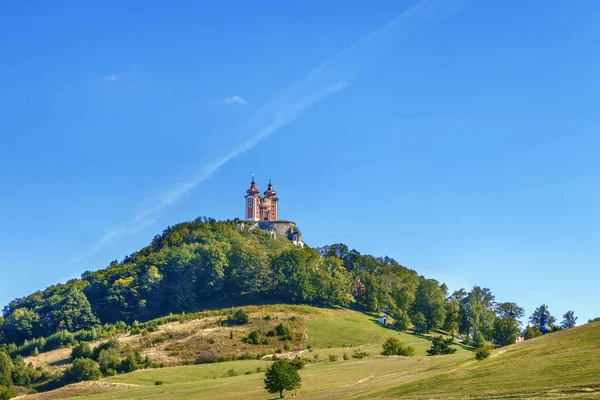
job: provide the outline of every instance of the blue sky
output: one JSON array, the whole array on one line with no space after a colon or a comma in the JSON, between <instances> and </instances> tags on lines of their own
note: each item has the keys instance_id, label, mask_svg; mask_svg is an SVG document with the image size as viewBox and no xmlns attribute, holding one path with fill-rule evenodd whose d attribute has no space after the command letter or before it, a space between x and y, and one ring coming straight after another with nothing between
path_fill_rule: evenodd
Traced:
<instances>
[{"instance_id":1,"label":"blue sky","mask_svg":"<svg viewBox=\"0 0 600 400\"><path fill-rule=\"evenodd\" d=\"M243 196L253 172L262 191L270 175L280 198L280 218L296 220L310 246L342 242L364 253L389 256L425 275L447 282L452 289L479 285L491 288L499 301L516 301L529 313L544 302L557 317L572 308L583 322L597 316L600 246L599 134L600 3L595 1L430 1L361 2L176 2L104 2L93 5L76 2L21 2L0 6L0 183L0 304L108 264L143 247L168 225L202 216L224 219L242 216Z\"/></svg>"}]
</instances>

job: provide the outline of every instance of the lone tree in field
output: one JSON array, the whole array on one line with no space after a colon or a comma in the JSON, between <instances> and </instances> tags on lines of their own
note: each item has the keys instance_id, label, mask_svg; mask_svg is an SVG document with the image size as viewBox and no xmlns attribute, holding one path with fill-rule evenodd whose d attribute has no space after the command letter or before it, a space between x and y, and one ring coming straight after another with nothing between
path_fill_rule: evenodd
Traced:
<instances>
[{"instance_id":1,"label":"lone tree in field","mask_svg":"<svg viewBox=\"0 0 600 400\"><path fill-rule=\"evenodd\" d=\"M270 393L275 393L279 392L281 398L283 398L283 390L291 391L292 390L300 387L301 383L301 378L295 367L291 363L283 359L281 359L276 361L266 370L265 387Z\"/></svg>"}]
</instances>

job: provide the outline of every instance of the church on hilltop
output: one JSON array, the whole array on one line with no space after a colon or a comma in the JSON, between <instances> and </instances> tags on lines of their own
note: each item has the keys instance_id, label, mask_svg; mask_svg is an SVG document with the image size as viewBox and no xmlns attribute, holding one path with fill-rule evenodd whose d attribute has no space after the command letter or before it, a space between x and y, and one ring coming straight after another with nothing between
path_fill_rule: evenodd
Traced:
<instances>
[{"instance_id":1,"label":"church on hilltop","mask_svg":"<svg viewBox=\"0 0 600 400\"><path fill-rule=\"evenodd\" d=\"M244 196L244 221L238 222L238 230L241 232L252 232L260 229L258 232L264 231L266 235L272 238L286 238L298 247L304 247L304 243L300 232L293 221L279 220L278 209L278 203L279 199L270 179L267 190L263 193L264 197L261 197L260 192L256 185L253 174L250 188L246 192L246 196Z\"/></svg>"},{"instance_id":2,"label":"church on hilltop","mask_svg":"<svg viewBox=\"0 0 600 400\"><path fill-rule=\"evenodd\" d=\"M245 212L246 220L261 221L259 220L268 221L278 221L278 199L274 190L270 178L269 180L268 189L264 193L264 197L260 197L260 191L256 186L254 178L252 174L251 188L247 190L247 194L245 197Z\"/></svg>"}]
</instances>

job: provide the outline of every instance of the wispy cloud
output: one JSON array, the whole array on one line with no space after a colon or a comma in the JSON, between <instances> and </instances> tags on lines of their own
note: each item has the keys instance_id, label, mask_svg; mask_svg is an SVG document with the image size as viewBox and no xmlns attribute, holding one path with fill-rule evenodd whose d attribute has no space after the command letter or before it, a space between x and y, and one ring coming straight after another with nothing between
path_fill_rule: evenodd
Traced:
<instances>
[{"instance_id":1,"label":"wispy cloud","mask_svg":"<svg viewBox=\"0 0 600 400\"><path fill-rule=\"evenodd\" d=\"M117 80L118 78L116 74L112 74L114 75L111 75L104 77L105 82L106 81L113 82Z\"/></svg>"},{"instance_id":2,"label":"wispy cloud","mask_svg":"<svg viewBox=\"0 0 600 400\"><path fill-rule=\"evenodd\" d=\"M353 81L364 66L375 59L379 53L406 39L413 33L431 23L439 21L458 9L459 0L423 0L389 23L369 33L356 42L310 71L305 78L256 111L251 118L241 129L240 135L249 138L239 146L215 160L203 166L188 179L153 197L146 199L138 205L130 221L116 226L108 230L102 238L83 254L72 259L76 262L96 252L114 240L142 229L153 224L161 211L174 203L187 193L212 176L217 170L236 157L253 148L264 139L293 122L312 107L344 89ZM244 100L237 95L227 99L232 104L245 104Z\"/></svg>"},{"instance_id":3,"label":"wispy cloud","mask_svg":"<svg viewBox=\"0 0 600 400\"><path fill-rule=\"evenodd\" d=\"M245 105L247 104L246 100L239 96L233 96L222 100L218 102L218 104L233 105L237 104L240 105Z\"/></svg>"}]
</instances>

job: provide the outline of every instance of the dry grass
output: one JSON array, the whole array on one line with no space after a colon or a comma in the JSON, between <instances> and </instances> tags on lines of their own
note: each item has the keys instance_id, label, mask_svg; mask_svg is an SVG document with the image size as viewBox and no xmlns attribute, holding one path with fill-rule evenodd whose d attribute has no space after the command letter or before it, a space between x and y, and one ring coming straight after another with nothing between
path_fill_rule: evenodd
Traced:
<instances>
[{"instance_id":1,"label":"dry grass","mask_svg":"<svg viewBox=\"0 0 600 400\"><path fill-rule=\"evenodd\" d=\"M30 395L21 396L14 398L21 400L52 400L69 398L95 395L115 391L135 388L140 386L132 384L115 383L103 381L96 381L92 382L84 382L68 385L59 389L48 392Z\"/></svg>"}]
</instances>

